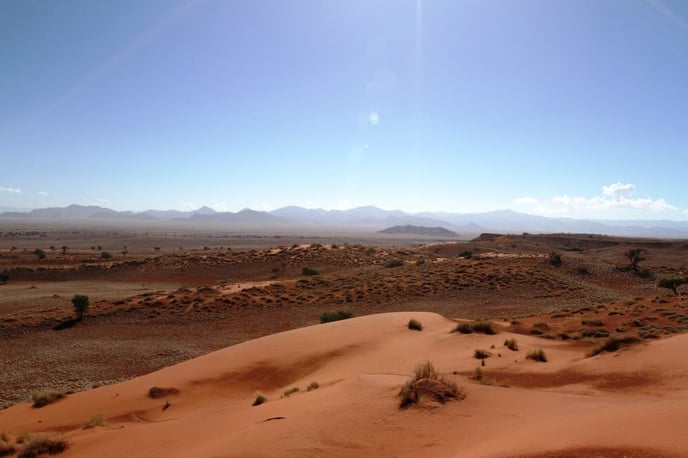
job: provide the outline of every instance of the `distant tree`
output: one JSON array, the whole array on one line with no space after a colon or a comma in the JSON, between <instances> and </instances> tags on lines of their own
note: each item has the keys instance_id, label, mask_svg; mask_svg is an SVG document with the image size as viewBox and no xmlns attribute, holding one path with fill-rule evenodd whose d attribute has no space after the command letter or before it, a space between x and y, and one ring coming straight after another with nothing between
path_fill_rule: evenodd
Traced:
<instances>
[{"instance_id":1,"label":"distant tree","mask_svg":"<svg viewBox=\"0 0 688 458\"><path fill-rule=\"evenodd\" d=\"M101 259L106 260L108 260L112 258L111 254L107 252L103 251L100 255Z\"/></svg>"},{"instance_id":2,"label":"distant tree","mask_svg":"<svg viewBox=\"0 0 688 458\"><path fill-rule=\"evenodd\" d=\"M57 248L53 245L52 245L49 247L51 251L55 251L56 249Z\"/></svg>"},{"instance_id":3,"label":"distant tree","mask_svg":"<svg viewBox=\"0 0 688 458\"><path fill-rule=\"evenodd\" d=\"M97 251L102 251L102 248L99 244L97 247Z\"/></svg>"},{"instance_id":4,"label":"distant tree","mask_svg":"<svg viewBox=\"0 0 688 458\"><path fill-rule=\"evenodd\" d=\"M95 246L91 246L91 249L92 251L96 251L96 247Z\"/></svg>"},{"instance_id":5,"label":"distant tree","mask_svg":"<svg viewBox=\"0 0 688 458\"><path fill-rule=\"evenodd\" d=\"M158 252L160 251L160 247L159 246L155 246L154 249L157 253Z\"/></svg>"},{"instance_id":6,"label":"distant tree","mask_svg":"<svg viewBox=\"0 0 688 458\"><path fill-rule=\"evenodd\" d=\"M40 260L45 259L46 255L44 251L42 249L38 248L34 250L33 254Z\"/></svg>"},{"instance_id":7,"label":"distant tree","mask_svg":"<svg viewBox=\"0 0 688 458\"><path fill-rule=\"evenodd\" d=\"M89 300L88 296L82 295L75 295L71 301L77 315L77 320L80 321L83 319L83 316L88 309L89 305Z\"/></svg>"},{"instance_id":8,"label":"distant tree","mask_svg":"<svg viewBox=\"0 0 688 458\"><path fill-rule=\"evenodd\" d=\"M10 277L8 273L6 272L0 272L0 284L4 284L8 281Z\"/></svg>"},{"instance_id":9,"label":"distant tree","mask_svg":"<svg viewBox=\"0 0 688 458\"><path fill-rule=\"evenodd\" d=\"M68 247L65 245L64 244L61 248L63 256L64 255L65 255L67 251Z\"/></svg>"},{"instance_id":10,"label":"distant tree","mask_svg":"<svg viewBox=\"0 0 688 458\"><path fill-rule=\"evenodd\" d=\"M671 289L675 295L678 295L678 288L682 285L688 283L688 279L678 278L664 278L659 281L657 286L663 288Z\"/></svg>"},{"instance_id":11,"label":"distant tree","mask_svg":"<svg viewBox=\"0 0 688 458\"><path fill-rule=\"evenodd\" d=\"M644 254L646 253L646 250L639 248L633 248L628 250L624 254L629 260L631 266L634 271L638 271L638 265L641 261L645 260Z\"/></svg>"}]
</instances>

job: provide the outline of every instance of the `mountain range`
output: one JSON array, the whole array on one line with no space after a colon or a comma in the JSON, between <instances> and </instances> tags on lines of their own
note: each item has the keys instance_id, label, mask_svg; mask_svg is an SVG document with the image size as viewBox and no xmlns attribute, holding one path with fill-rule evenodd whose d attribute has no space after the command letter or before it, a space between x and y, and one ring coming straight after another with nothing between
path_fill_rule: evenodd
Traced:
<instances>
[{"instance_id":1,"label":"mountain range","mask_svg":"<svg viewBox=\"0 0 688 458\"><path fill-rule=\"evenodd\" d=\"M70 205L66 207L55 207L39 209L24 212L16 211L0 213L0 224L17 218L46 219L129 220L160 222L168 221L207 224L256 226L298 226L367 227L376 231L392 226L410 225L435 227L440 226L461 234L477 234L482 232L515 233L529 232L536 233L586 233L640 237L688 238L688 221L652 220L595 220L545 217L504 210L475 213L459 213L437 212L408 213L398 210L385 210L372 206L361 207L345 210L308 209L296 206L283 207L269 212L246 209L236 212L219 212L205 206L191 211L165 210L150 210L139 212L114 210L98 206Z\"/></svg>"}]
</instances>

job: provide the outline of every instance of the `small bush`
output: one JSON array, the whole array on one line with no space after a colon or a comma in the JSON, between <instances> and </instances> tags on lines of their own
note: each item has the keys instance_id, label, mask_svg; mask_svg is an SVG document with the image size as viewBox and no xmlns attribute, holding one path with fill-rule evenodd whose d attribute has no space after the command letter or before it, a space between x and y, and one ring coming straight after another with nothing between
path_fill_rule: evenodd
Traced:
<instances>
[{"instance_id":1,"label":"small bush","mask_svg":"<svg viewBox=\"0 0 688 458\"><path fill-rule=\"evenodd\" d=\"M35 408L39 408L43 407L60 399L64 397L64 393L56 391L50 391L40 390L32 393L33 407Z\"/></svg>"},{"instance_id":2,"label":"small bush","mask_svg":"<svg viewBox=\"0 0 688 458\"><path fill-rule=\"evenodd\" d=\"M31 439L31 435L28 432L24 431L17 436L16 441L17 444L22 444L29 441Z\"/></svg>"},{"instance_id":3,"label":"small bush","mask_svg":"<svg viewBox=\"0 0 688 458\"><path fill-rule=\"evenodd\" d=\"M602 321L598 320L582 320L581 323L582 325L587 326L591 326L600 327L604 326L604 323Z\"/></svg>"},{"instance_id":4,"label":"small bush","mask_svg":"<svg viewBox=\"0 0 688 458\"><path fill-rule=\"evenodd\" d=\"M46 454L53 455L61 453L67 449L67 441L61 438L57 439L49 439L45 437L39 436L34 438L24 446L18 455L18 458L35 458Z\"/></svg>"},{"instance_id":5,"label":"small bush","mask_svg":"<svg viewBox=\"0 0 688 458\"><path fill-rule=\"evenodd\" d=\"M410 320L408 323L408 329L411 330L422 331L422 323L414 319L410 319Z\"/></svg>"},{"instance_id":6,"label":"small bush","mask_svg":"<svg viewBox=\"0 0 688 458\"><path fill-rule=\"evenodd\" d=\"M400 398L400 408L404 408L417 403L423 398L429 398L442 404L446 403L450 399L455 399L459 400L465 398L463 391L453 381L447 380L438 373L432 364L429 361L419 365L415 368L413 378L402 387L398 395Z\"/></svg>"},{"instance_id":7,"label":"small bush","mask_svg":"<svg viewBox=\"0 0 688 458\"><path fill-rule=\"evenodd\" d=\"M589 267L585 266L580 266L576 268L576 272L581 275L588 275L591 273Z\"/></svg>"},{"instance_id":8,"label":"small bush","mask_svg":"<svg viewBox=\"0 0 688 458\"><path fill-rule=\"evenodd\" d=\"M460 252L458 256L465 259L469 259L471 258L473 254L471 251L466 250L464 251Z\"/></svg>"},{"instance_id":9,"label":"small bush","mask_svg":"<svg viewBox=\"0 0 688 458\"><path fill-rule=\"evenodd\" d=\"M325 323L342 320L351 318L354 314L352 312L344 311L340 311L334 312L325 312L321 314L320 319L320 323Z\"/></svg>"},{"instance_id":10,"label":"small bush","mask_svg":"<svg viewBox=\"0 0 688 458\"><path fill-rule=\"evenodd\" d=\"M400 267L404 265L404 261L399 259L392 259L394 260L387 261L384 265L384 267L389 268L393 268Z\"/></svg>"},{"instance_id":11,"label":"small bush","mask_svg":"<svg viewBox=\"0 0 688 458\"><path fill-rule=\"evenodd\" d=\"M289 397L290 395L295 393L299 391L300 390L299 387L292 387L292 388L285 390L283 394L285 398L286 397Z\"/></svg>"},{"instance_id":12,"label":"small bush","mask_svg":"<svg viewBox=\"0 0 688 458\"><path fill-rule=\"evenodd\" d=\"M494 385L495 381L485 376L481 368L482 367L476 367L473 379L484 385Z\"/></svg>"},{"instance_id":13,"label":"small bush","mask_svg":"<svg viewBox=\"0 0 688 458\"><path fill-rule=\"evenodd\" d=\"M253 406L257 406L262 404L267 401L267 399L262 393L258 393L252 405Z\"/></svg>"},{"instance_id":14,"label":"small bush","mask_svg":"<svg viewBox=\"0 0 688 458\"><path fill-rule=\"evenodd\" d=\"M148 393L148 397L152 399L158 399L160 398L179 394L179 389L172 387L162 387L154 386L149 389Z\"/></svg>"},{"instance_id":15,"label":"small bush","mask_svg":"<svg viewBox=\"0 0 688 458\"><path fill-rule=\"evenodd\" d=\"M0 457L10 456L15 454L16 452L16 448L7 443L7 441L2 441L4 442L0 442Z\"/></svg>"},{"instance_id":16,"label":"small bush","mask_svg":"<svg viewBox=\"0 0 688 458\"><path fill-rule=\"evenodd\" d=\"M474 352L474 358L476 359L483 360L489 358L492 354L486 350L480 349L476 349Z\"/></svg>"},{"instance_id":17,"label":"small bush","mask_svg":"<svg viewBox=\"0 0 688 458\"><path fill-rule=\"evenodd\" d=\"M302 274L305 276L310 276L319 275L319 271L318 271L315 269L308 267L304 267L302 270Z\"/></svg>"},{"instance_id":18,"label":"small bush","mask_svg":"<svg viewBox=\"0 0 688 458\"><path fill-rule=\"evenodd\" d=\"M534 349L536 350L532 350L527 354L526 358L538 362L547 362L547 358L545 352L541 349Z\"/></svg>"},{"instance_id":19,"label":"small bush","mask_svg":"<svg viewBox=\"0 0 688 458\"><path fill-rule=\"evenodd\" d=\"M621 337L613 336L603 343L591 351L588 355L589 357L595 356L603 352L614 352L618 351L621 347L631 345L640 342L639 338L633 336Z\"/></svg>"},{"instance_id":20,"label":"small bush","mask_svg":"<svg viewBox=\"0 0 688 458\"><path fill-rule=\"evenodd\" d=\"M85 422L82 428L84 429L88 429L97 426L103 426L104 422L104 415L101 413L95 415Z\"/></svg>"},{"instance_id":21,"label":"small bush","mask_svg":"<svg viewBox=\"0 0 688 458\"><path fill-rule=\"evenodd\" d=\"M504 340L504 346L511 350L512 351L517 351L519 350L517 341L513 338L509 339Z\"/></svg>"},{"instance_id":22,"label":"small bush","mask_svg":"<svg viewBox=\"0 0 688 458\"><path fill-rule=\"evenodd\" d=\"M100 254L101 259L105 260L109 260L113 257L112 256L109 252L103 251Z\"/></svg>"},{"instance_id":23,"label":"small bush","mask_svg":"<svg viewBox=\"0 0 688 458\"><path fill-rule=\"evenodd\" d=\"M675 295L678 295L678 288L682 285L687 283L688 279L678 278L664 278L659 280L657 286L662 288L671 289Z\"/></svg>"},{"instance_id":24,"label":"small bush","mask_svg":"<svg viewBox=\"0 0 688 458\"><path fill-rule=\"evenodd\" d=\"M10 275L7 272L3 271L4 272L0 272L0 284L5 284L10 279Z\"/></svg>"},{"instance_id":25,"label":"small bush","mask_svg":"<svg viewBox=\"0 0 688 458\"><path fill-rule=\"evenodd\" d=\"M493 335L497 333L495 326L489 321L474 321L470 323L459 323L453 332L458 332L464 334L477 333L481 333L489 335Z\"/></svg>"},{"instance_id":26,"label":"small bush","mask_svg":"<svg viewBox=\"0 0 688 458\"><path fill-rule=\"evenodd\" d=\"M549 264L555 267L559 267L563 264L563 260L561 255L555 252L552 252L547 255L547 260Z\"/></svg>"},{"instance_id":27,"label":"small bush","mask_svg":"<svg viewBox=\"0 0 688 458\"><path fill-rule=\"evenodd\" d=\"M320 386L318 382L314 380L308 385L307 390L308 391L312 391L319 388Z\"/></svg>"}]
</instances>

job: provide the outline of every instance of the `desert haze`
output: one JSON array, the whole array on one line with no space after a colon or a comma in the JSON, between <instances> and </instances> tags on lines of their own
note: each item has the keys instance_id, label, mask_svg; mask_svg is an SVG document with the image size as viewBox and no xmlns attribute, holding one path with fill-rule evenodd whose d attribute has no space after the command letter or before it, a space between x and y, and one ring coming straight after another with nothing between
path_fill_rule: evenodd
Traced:
<instances>
[{"instance_id":1,"label":"desert haze","mask_svg":"<svg viewBox=\"0 0 688 458\"><path fill-rule=\"evenodd\" d=\"M688 443L683 432L688 404L688 364L682 356L687 340L685 240L633 239L588 234L483 234L469 241L449 241L445 229L401 225L390 234L361 228L348 232L340 227L306 235L270 229L257 233L206 226L139 226L105 222L20 220L4 225L1 241L0 349L3 355L0 422L0 450L7 456L35 456L50 452L71 456L528 456L686 456Z\"/></svg>"}]
</instances>

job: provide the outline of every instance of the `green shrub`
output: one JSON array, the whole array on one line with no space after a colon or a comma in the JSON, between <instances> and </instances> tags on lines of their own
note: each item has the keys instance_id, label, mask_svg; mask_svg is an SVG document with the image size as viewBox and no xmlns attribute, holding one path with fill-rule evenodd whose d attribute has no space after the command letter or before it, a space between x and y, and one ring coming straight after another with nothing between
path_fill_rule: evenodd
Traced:
<instances>
[{"instance_id":1,"label":"green shrub","mask_svg":"<svg viewBox=\"0 0 688 458\"><path fill-rule=\"evenodd\" d=\"M3 271L4 272L0 272L0 284L5 284L10 279L10 275L7 272Z\"/></svg>"},{"instance_id":2,"label":"green shrub","mask_svg":"<svg viewBox=\"0 0 688 458\"><path fill-rule=\"evenodd\" d=\"M252 405L253 406L257 406L262 404L267 401L267 399L262 393L258 393Z\"/></svg>"},{"instance_id":3,"label":"green shrub","mask_svg":"<svg viewBox=\"0 0 688 458\"><path fill-rule=\"evenodd\" d=\"M536 349L529 351L526 357L526 358L538 362L547 362L547 358L545 352L541 349Z\"/></svg>"},{"instance_id":4,"label":"green shrub","mask_svg":"<svg viewBox=\"0 0 688 458\"><path fill-rule=\"evenodd\" d=\"M410 319L410 320L408 323L408 329L412 330L421 331L422 331L422 323L414 319Z\"/></svg>"},{"instance_id":5,"label":"green shrub","mask_svg":"<svg viewBox=\"0 0 688 458\"><path fill-rule=\"evenodd\" d=\"M471 258L473 254L471 251L467 250L460 252L458 256L465 259L469 259Z\"/></svg>"},{"instance_id":6,"label":"green shrub","mask_svg":"<svg viewBox=\"0 0 688 458\"><path fill-rule=\"evenodd\" d=\"M38 248L36 249L35 249L33 253L37 258L41 260L45 259L46 255L44 251L42 249Z\"/></svg>"},{"instance_id":7,"label":"green shrub","mask_svg":"<svg viewBox=\"0 0 688 458\"><path fill-rule=\"evenodd\" d=\"M302 270L302 274L305 276L310 276L319 275L319 271L318 271L315 269L308 267L304 267Z\"/></svg>"},{"instance_id":8,"label":"green shrub","mask_svg":"<svg viewBox=\"0 0 688 458\"><path fill-rule=\"evenodd\" d=\"M504 342L504 346L511 350L512 351L517 351L519 350L517 341L513 338L509 338L511 339L506 339Z\"/></svg>"},{"instance_id":9,"label":"green shrub","mask_svg":"<svg viewBox=\"0 0 688 458\"><path fill-rule=\"evenodd\" d=\"M39 408L43 407L60 399L64 397L64 393L56 391L38 390L32 393L33 407L35 408Z\"/></svg>"},{"instance_id":10,"label":"green shrub","mask_svg":"<svg viewBox=\"0 0 688 458\"><path fill-rule=\"evenodd\" d=\"M404 265L404 261L399 259L388 260L384 265L384 267L389 268L393 268L400 267Z\"/></svg>"},{"instance_id":11,"label":"green shrub","mask_svg":"<svg viewBox=\"0 0 688 458\"><path fill-rule=\"evenodd\" d=\"M308 391L312 391L319 388L320 386L318 382L314 380L308 385L307 390Z\"/></svg>"},{"instance_id":12,"label":"green shrub","mask_svg":"<svg viewBox=\"0 0 688 458\"><path fill-rule=\"evenodd\" d=\"M320 319L320 323L325 323L342 320L351 318L354 314L352 312L344 311L340 311L334 312L325 312L321 314Z\"/></svg>"}]
</instances>

